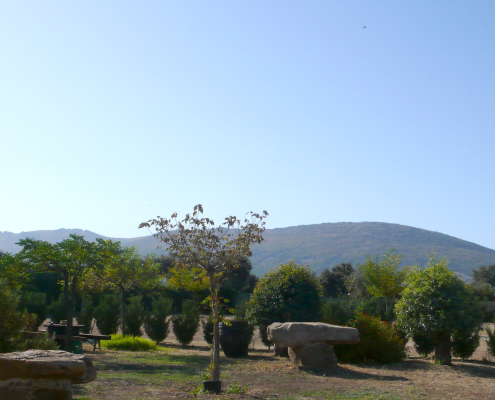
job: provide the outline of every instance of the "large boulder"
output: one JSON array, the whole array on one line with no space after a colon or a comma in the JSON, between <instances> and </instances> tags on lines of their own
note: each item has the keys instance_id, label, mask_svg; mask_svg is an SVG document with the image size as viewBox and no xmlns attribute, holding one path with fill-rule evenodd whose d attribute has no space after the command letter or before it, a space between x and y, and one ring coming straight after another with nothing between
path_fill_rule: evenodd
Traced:
<instances>
[{"instance_id":1,"label":"large boulder","mask_svg":"<svg viewBox=\"0 0 495 400\"><path fill-rule=\"evenodd\" d=\"M84 355L78 355L57 350L27 350L29 351L0 354L0 399L5 400L68 400L72 398L71 389L71 384L81 384L90 382L96 378L96 372L90 359Z\"/></svg>"},{"instance_id":2,"label":"large boulder","mask_svg":"<svg viewBox=\"0 0 495 400\"><path fill-rule=\"evenodd\" d=\"M288 355L293 363L299 367L322 368L333 367L337 365L337 359L333 350L333 344L339 343L352 344L359 343L360 339L358 330L350 327L344 327L317 322L288 322L286 323L274 323L267 327L267 332L268 338L273 342L277 348L288 348Z\"/></svg>"},{"instance_id":3,"label":"large boulder","mask_svg":"<svg viewBox=\"0 0 495 400\"><path fill-rule=\"evenodd\" d=\"M289 322L285 323L273 323L267 327L268 338L281 347L296 347L304 345L311 345L323 342L329 344L341 343L350 344L359 343L360 339L358 330L356 328L339 326L318 322Z\"/></svg>"}]
</instances>

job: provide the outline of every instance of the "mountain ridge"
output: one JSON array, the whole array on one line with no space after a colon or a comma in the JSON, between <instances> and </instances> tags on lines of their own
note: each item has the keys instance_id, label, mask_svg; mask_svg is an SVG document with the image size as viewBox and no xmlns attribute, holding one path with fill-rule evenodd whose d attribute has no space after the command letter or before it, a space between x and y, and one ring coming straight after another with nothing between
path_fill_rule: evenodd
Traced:
<instances>
[{"instance_id":1,"label":"mountain ridge","mask_svg":"<svg viewBox=\"0 0 495 400\"><path fill-rule=\"evenodd\" d=\"M461 239L438 232L397 224L378 222L341 222L337 223L326 223L267 229L264 234L265 242L251 246L253 254L251 260L254 273L259 276L282 263L292 260L300 264L307 264L317 272L343 262L349 262L354 266L365 261L367 255L381 255L393 248L404 257L401 265L425 265L428 261L428 256L434 252L440 257L446 257L451 269L459 273L465 278L469 278L472 269L484 265L495 264L495 250ZM69 237L69 234L74 233L84 236L87 240L93 241L98 238L117 240L128 246L136 246L141 254L157 253L164 254L164 250L156 249L161 244L153 235L131 238L110 238L87 230L62 228L55 230L45 230L16 233L8 232L0 232L0 251L17 252L20 248L14 243L23 238L29 237L54 243Z\"/></svg>"}]
</instances>

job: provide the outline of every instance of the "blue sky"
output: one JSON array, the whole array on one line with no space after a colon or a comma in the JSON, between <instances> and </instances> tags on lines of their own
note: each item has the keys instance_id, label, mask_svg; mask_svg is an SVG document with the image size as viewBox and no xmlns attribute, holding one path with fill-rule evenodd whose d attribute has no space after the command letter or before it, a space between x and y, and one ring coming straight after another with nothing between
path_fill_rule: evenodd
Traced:
<instances>
[{"instance_id":1,"label":"blue sky","mask_svg":"<svg viewBox=\"0 0 495 400\"><path fill-rule=\"evenodd\" d=\"M25 2L7 1L0 4L0 167L2 171L2 200L0 210L0 231L21 231L78 227L112 237L131 237L147 234L136 227L156 215L185 214L198 202L204 205L206 215L219 222L228 215L242 216L246 212L268 210L267 228L319 223L375 221L397 223L445 233L495 249L495 156L495 2L491 1L233 1L108 1L60 2L46 0Z\"/></svg>"}]
</instances>

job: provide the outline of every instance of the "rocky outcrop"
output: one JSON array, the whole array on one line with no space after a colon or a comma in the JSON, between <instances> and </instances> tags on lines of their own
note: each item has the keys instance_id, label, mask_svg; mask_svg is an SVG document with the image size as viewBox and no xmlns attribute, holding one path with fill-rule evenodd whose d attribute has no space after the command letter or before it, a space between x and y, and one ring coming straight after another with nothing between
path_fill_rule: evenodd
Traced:
<instances>
[{"instance_id":1,"label":"rocky outcrop","mask_svg":"<svg viewBox=\"0 0 495 400\"><path fill-rule=\"evenodd\" d=\"M301 367L314 367L323 368L337 366L337 360L333 350L333 344L342 343L350 344L359 343L360 339L358 330L354 328L344 327L317 322L288 322L286 323L274 323L267 327L267 332L268 338L280 348L287 347L289 356L292 362Z\"/></svg>"},{"instance_id":2,"label":"rocky outcrop","mask_svg":"<svg viewBox=\"0 0 495 400\"><path fill-rule=\"evenodd\" d=\"M81 384L90 382L96 378L96 372L90 359L84 355L78 355L57 350L30 350L23 352L0 354L0 399L5 400L68 400L72 398L71 389L71 384Z\"/></svg>"}]
</instances>

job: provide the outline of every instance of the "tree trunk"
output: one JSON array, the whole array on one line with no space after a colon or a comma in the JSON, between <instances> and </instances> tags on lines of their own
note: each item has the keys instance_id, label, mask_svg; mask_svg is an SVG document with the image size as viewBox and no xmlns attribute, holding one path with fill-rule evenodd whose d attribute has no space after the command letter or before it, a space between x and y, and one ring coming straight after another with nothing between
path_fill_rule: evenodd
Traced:
<instances>
[{"instance_id":1,"label":"tree trunk","mask_svg":"<svg viewBox=\"0 0 495 400\"><path fill-rule=\"evenodd\" d=\"M214 279L214 274L210 272L209 276L210 280L210 286L213 316L214 322L213 342L211 358L211 363L210 380L215 381L220 381L220 373L219 356L220 352L219 341L219 311L217 295L217 290L215 286Z\"/></svg>"},{"instance_id":2,"label":"tree trunk","mask_svg":"<svg viewBox=\"0 0 495 400\"><path fill-rule=\"evenodd\" d=\"M123 287L121 285L120 289L121 305L121 326L122 334L124 337L126 333L125 326L125 291Z\"/></svg>"},{"instance_id":3,"label":"tree trunk","mask_svg":"<svg viewBox=\"0 0 495 400\"><path fill-rule=\"evenodd\" d=\"M451 340L450 333L445 331L441 331L436 333L436 337L435 358L436 362L443 365L451 365Z\"/></svg>"},{"instance_id":4,"label":"tree trunk","mask_svg":"<svg viewBox=\"0 0 495 400\"><path fill-rule=\"evenodd\" d=\"M72 279L70 292L69 296L67 300L67 322L66 331L65 350L68 352L72 352L73 346L72 338L73 336L73 327L74 309L76 297L77 277L74 276Z\"/></svg>"}]
</instances>

